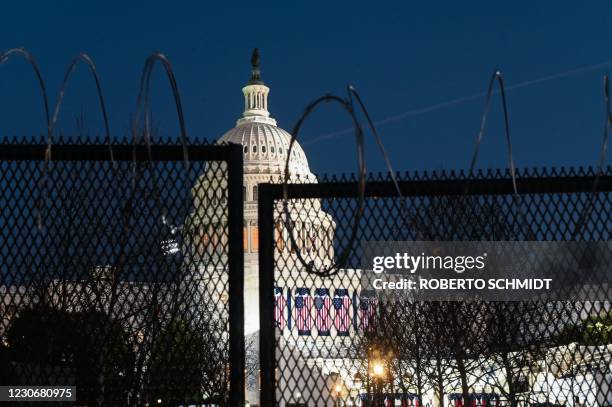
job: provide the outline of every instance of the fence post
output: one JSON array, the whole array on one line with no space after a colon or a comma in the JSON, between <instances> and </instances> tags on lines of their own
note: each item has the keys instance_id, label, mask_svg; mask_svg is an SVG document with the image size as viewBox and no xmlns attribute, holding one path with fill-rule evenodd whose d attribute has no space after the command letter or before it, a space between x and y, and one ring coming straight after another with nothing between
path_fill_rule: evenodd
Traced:
<instances>
[{"instance_id":1,"label":"fence post","mask_svg":"<svg viewBox=\"0 0 612 407\"><path fill-rule=\"evenodd\" d=\"M260 406L275 406L275 347L274 304L274 240L273 236L274 232L274 198L272 194L272 184L260 184L258 190L258 214L260 251L259 252L259 273L260 349L260 367L261 373Z\"/></svg>"},{"instance_id":2,"label":"fence post","mask_svg":"<svg viewBox=\"0 0 612 407\"><path fill-rule=\"evenodd\" d=\"M230 370L229 405L234 406L244 406L245 394L245 379L244 375L245 363L244 316L244 274L243 235L243 158L242 147L237 145L230 145L228 157L228 238L229 298L229 366Z\"/></svg>"}]
</instances>

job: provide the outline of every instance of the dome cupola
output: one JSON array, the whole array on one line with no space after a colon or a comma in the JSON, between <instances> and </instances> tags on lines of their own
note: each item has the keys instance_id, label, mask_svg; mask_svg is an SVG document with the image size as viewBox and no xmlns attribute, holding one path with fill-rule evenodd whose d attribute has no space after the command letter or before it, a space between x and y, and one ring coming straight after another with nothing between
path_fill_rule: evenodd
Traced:
<instances>
[{"instance_id":1,"label":"dome cupola","mask_svg":"<svg viewBox=\"0 0 612 407\"><path fill-rule=\"evenodd\" d=\"M238 119L237 126L250 122L256 122L267 123L275 126L277 121L271 118L268 110L267 99L270 90L264 83L261 78L259 51L255 47L251 59L251 77L248 83L242 90L245 102L245 109L241 118Z\"/></svg>"},{"instance_id":2,"label":"dome cupola","mask_svg":"<svg viewBox=\"0 0 612 407\"><path fill-rule=\"evenodd\" d=\"M241 89L244 96L244 111L236 123L236 127L230 130L220 138L218 142L225 142L239 144L243 146L245 173L257 173L264 174L275 177L284 173L291 137L289 133L277 126L276 120L270 116L268 109L268 97L270 89L264 84L261 76L259 51L255 47L251 59L251 74L249 82ZM289 161L289 175L307 179L315 178L310 171L305 153L299 144L294 142Z\"/></svg>"}]
</instances>

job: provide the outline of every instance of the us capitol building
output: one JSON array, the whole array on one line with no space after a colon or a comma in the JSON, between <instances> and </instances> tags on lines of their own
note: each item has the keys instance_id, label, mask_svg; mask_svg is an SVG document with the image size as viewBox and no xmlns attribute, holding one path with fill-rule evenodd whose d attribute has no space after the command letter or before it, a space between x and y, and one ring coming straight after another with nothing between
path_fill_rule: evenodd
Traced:
<instances>
[{"instance_id":1,"label":"us capitol building","mask_svg":"<svg viewBox=\"0 0 612 407\"><path fill-rule=\"evenodd\" d=\"M286 226L285 217L280 201L275 211L275 313L274 318L276 323L277 399L289 403L302 403L306 400L334 400L338 397L334 389L340 382L343 389L343 398L350 405L361 404L358 396L364 391L356 380L359 361L355 359L354 344L372 324L368 320L376 315L376 305L361 292L361 270L345 269L326 279L305 272L305 263L313 262L318 266L330 265L334 258L333 244L336 224L331 215L324 211L318 199L289 201L289 214L293 226L291 232ZM268 97L270 90L262 81L257 50L253 54L250 81L242 88L245 108L236 125L219 139L218 143L234 143L242 146L244 157L244 230L243 234L244 256L244 271L245 335L258 343L259 323L258 222L257 200L259 183L282 183L292 135L278 126L268 109ZM205 172L193 189L196 212L207 211L206 217L193 217L212 220L222 225L226 220L215 203L208 201L201 191L206 191L214 178ZM289 157L289 182L317 183L317 179L310 170L306 154L296 141ZM574 384L555 376L557 389L548 388L548 384L554 373L529 373L532 390L569 394ZM253 405L259 405L259 376L255 374L247 376L246 399ZM413 396L401 402L402 406L428 405L438 406L431 387L425 393L420 403ZM459 383L452 383L448 390L449 402L456 403ZM598 389L590 398L599 400L606 397L607 389ZM492 396L480 382L474 389L480 391L479 397ZM594 383L594 377L587 375L578 379L586 385ZM258 349L247 349L247 357L258 358ZM301 389L311 394L290 393L296 389ZM553 349L552 354L563 354L564 349ZM563 374L562 369L556 375Z\"/></svg>"},{"instance_id":2,"label":"us capitol building","mask_svg":"<svg viewBox=\"0 0 612 407\"><path fill-rule=\"evenodd\" d=\"M291 200L288 204L292 227L288 230L280 201L275 212L275 313L269 317L276 321L277 399L295 405L312 400L338 400L337 387L340 383L346 405L357 405L366 390L358 382L358 369L365 364L355 353L355 346L364 333L372 330L377 304L361 291L361 270L344 269L332 276L324 278L305 272L305 264L312 262L319 267L329 266L335 257L333 246L336 224L317 199ZM245 307L244 330L249 343L259 344L259 295L257 195L259 183L283 182L291 135L279 127L268 111L268 88L261 79L258 53L253 54L250 80L243 89L245 108L236 125L219 139L217 143L234 143L242 146L244 157L244 299ZM589 367L595 362L611 366L612 345L587 347L571 344L548 349L545 357L524 368L531 392L542 397L548 393L562 394L567 406L590 405L612 405L611 370L594 371ZM227 180L218 166L225 163L210 162L193 187L194 210L186 220L187 242L182 248L192 253L198 241L204 250L220 249L226 242L227 200L206 195L212 191L227 191ZM113 266L94 267L94 278L86 280L52 280L46 290L49 304L57 304L68 299L67 311L78 312L88 303L84 298L95 297L99 308L110 313ZM221 307L213 312L223 316L227 309L218 291L217 287L227 283L228 276L222 266L218 269L205 259L215 253L198 253L199 260L190 264L189 277L179 282L190 287L187 293L199 292L180 307ZM33 299L24 285L0 282L0 340L18 308L32 305ZM289 182L316 183L317 179L311 171L304 150L295 142L289 158ZM122 281L119 301L147 303L154 293L148 282ZM395 400L394 405L413 407L427 405L438 407L433 387L424 390L419 404L413 396ZM259 378L255 367L255 373L246 375L246 399L253 405L259 405ZM487 372L495 372L497 382L506 387L501 369L494 359L482 364ZM444 389L445 399L456 403L460 385L455 379ZM144 324L123 308L113 312L135 328ZM480 379L473 386L474 394L481 398L493 394ZM158 297L172 305L176 288L169 283ZM258 366L258 348L246 348L247 357ZM574 391L587 396L584 405L575 401ZM139 330L136 341L140 344L151 336ZM555 369L549 369L550 361L560 359ZM567 355L582 355L567 362ZM484 378L485 370L473 373ZM133 297L135 287L139 297Z\"/></svg>"},{"instance_id":3,"label":"us capitol building","mask_svg":"<svg viewBox=\"0 0 612 407\"><path fill-rule=\"evenodd\" d=\"M245 109L235 126L219 139L217 143L234 143L242 146L244 155L244 227L243 242L244 246L245 300L245 333L249 334L259 330L258 254L259 250L258 233L258 213L257 206L258 184L270 182L282 182L285 176L284 172L291 139L291 135L277 125L276 120L270 116L268 109L268 95L270 90L261 79L257 50L252 57L252 69L250 81L242 90L245 102ZM330 215L321 210L319 200L306 200L291 207L291 215L295 224L293 233L295 240L302 249L302 256L305 261L328 262L333 258L332 243L335 225ZM291 181L317 183L316 177L311 173L305 153L298 143L294 142L289 160L289 176ZM277 268L293 269L292 265L283 264L283 260L290 256L296 261L295 269L299 268L299 260L291 256L289 231L283 225L284 214L278 213L275 218L279 221L276 228L276 236L277 248L281 247L285 250L277 261ZM292 280L298 276L291 275Z\"/></svg>"},{"instance_id":4,"label":"us capitol building","mask_svg":"<svg viewBox=\"0 0 612 407\"><path fill-rule=\"evenodd\" d=\"M359 271L345 270L333 277L322 279L305 271L304 264L312 262L319 267L330 265L334 256L333 242L336 224L330 215L323 210L318 199L291 200L289 208L293 226L291 232L286 226L285 215L279 202L275 216L275 272L277 308L274 317L281 333L277 346L284 354L277 358L279 371L300 371L299 377L282 384L281 376L278 388L307 388L320 389L317 394L301 395L297 397L328 398L333 385L327 382L340 374L336 361L326 353L351 339L342 335L335 339L333 334L320 335L315 325L315 300L322 287L327 289L326 302L329 310L334 292L354 290L359 286ZM245 335L258 343L259 323L259 286L258 259L259 245L257 200L259 183L283 183L291 138L290 134L278 126L268 109L268 97L270 90L261 79L258 49L253 52L250 81L242 89L245 107L235 126L218 139L217 144L232 143L242 146L244 157L243 181L244 211L244 273ZM195 214L191 217L190 228L197 227L198 219L205 219L207 223L224 224L225 213L205 194L209 187L218 190L212 183L225 182L208 173L219 169L212 162L193 188ZM289 159L289 182L316 183L317 179L310 170L306 155L298 143L294 142ZM247 400L258 405L258 377L247 377ZM308 303L308 318L296 310L296 302ZM247 357L258 358L256 350L247 350ZM294 400L297 396L293 394L283 394L284 400ZM327 314L327 324L331 324L332 311ZM209 225L198 225L203 230L210 230ZM298 259L296 251L300 252L302 260ZM352 312L346 309L347 319ZM293 234L294 248L289 233ZM351 323L347 321L346 334ZM280 366L284 363L292 366Z\"/></svg>"},{"instance_id":5,"label":"us capitol building","mask_svg":"<svg viewBox=\"0 0 612 407\"><path fill-rule=\"evenodd\" d=\"M363 334L374 330L377 302L361 291L361 270L344 269L329 277L323 278L306 272L305 264L312 262L319 267L329 266L334 258L333 244L337 224L317 199L298 200L288 202L292 228L288 229L280 201L274 215L275 262L275 313L269 316L276 322L277 400L282 400L281 406L338 401L337 386L341 385L343 405L360 405L367 390L360 383L358 371L366 362L355 348ZM244 299L245 307L244 328L247 345L247 365L255 366L246 376L246 398L251 405L259 405L258 345L259 341L259 294L257 194L259 183L283 182L291 135L279 127L268 111L268 88L261 79L258 53L254 51L250 81L242 88L245 108L236 125L219 139L217 143L233 143L242 146L244 157ZM208 261L227 241L227 200L220 196L207 196L213 191L227 191L227 182L219 162L210 162L192 189L194 208L185 221L181 250L176 242L165 254L184 250L189 266L179 284L185 286L185 304L180 301L179 311L187 312L192 306L208 315L225 315L227 308L218 287L227 284L226 261ZM528 378L529 390L541 403L547 394L558 394L565 405L612 405L611 344L603 346L579 346L575 344L548 349L544 356L519 369ZM135 332L137 346L145 349L152 336L146 330L142 315L117 304L141 302L147 304L154 299L168 308L176 302L174 283L152 286L149 281L121 281L114 285L114 266L96 266L88 278L51 279L41 290L49 304L61 304L68 312L81 312L94 298L96 307L125 321ZM19 309L32 305L37 294L28 292L28 286L0 282L0 341L4 338L5 330ZM289 158L289 178L291 182L316 183L317 179L311 171L304 150L295 142ZM418 404L414 393L402 393L401 400L395 395L393 405L412 407L429 405L439 407L434 387L425 388ZM492 374L501 386L506 386L503 371L495 359L487 359L473 374L479 377ZM444 389L444 399L457 405L461 385L453 378ZM480 378L473 386L474 395L481 401L494 394ZM579 402L573 396L576 391L587 398ZM445 374L453 374L452 367L445 367ZM113 285L119 295L113 302ZM605 365L607 369L593 370L598 365Z\"/></svg>"}]
</instances>

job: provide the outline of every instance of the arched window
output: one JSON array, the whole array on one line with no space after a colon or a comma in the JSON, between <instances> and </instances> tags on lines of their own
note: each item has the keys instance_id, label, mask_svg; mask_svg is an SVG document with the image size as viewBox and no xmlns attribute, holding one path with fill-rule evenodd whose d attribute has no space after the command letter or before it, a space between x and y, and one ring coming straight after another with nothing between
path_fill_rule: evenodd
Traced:
<instances>
[{"instance_id":1,"label":"arched window","mask_svg":"<svg viewBox=\"0 0 612 407\"><path fill-rule=\"evenodd\" d=\"M262 145L261 149L262 153L265 153L266 151L266 146L264 145Z\"/></svg>"},{"instance_id":2,"label":"arched window","mask_svg":"<svg viewBox=\"0 0 612 407\"><path fill-rule=\"evenodd\" d=\"M256 227L251 227L251 252L257 252L258 250L258 228Z\"/></svg>"},{"instance_id":3,"label":"arched window","mask_svg":"<svg viewBox=\"0 0 612 407\"><path fill-rule=\"evenodd\" d=\"M302 228L300 231L300 240L301 246L300 248L302 253L304 253L308 250L307 243L308 239L307 236L306 225L304 224L303 223Z\"/></svg>"},{"instance_id":4,"label":"arched window","mask_svg":"<svg viewBox=\"0 0 612 407\"><path fill-rule=\"evenodd\" d=\"M258 146L254 145L252 147L252 152L255 153L257 152L257 147Z\"/></svg>"},{"instance_id":5,"label":"arched window","mask_svg":"<svg viewBox=\"0 0 612 407\"><path fill-rule=\"evenodd\" d=\"M276 245L278 249L282 251L284 249L284 245L283 226L281 221L277 221L275 233L276 235Z\"/></svg>"},{"instance_id":6,"label":"arched window","mask_svg":"<svg viewBox=\"0 0 612 407\"><path fill-rule=\"evenodd\" d=\"M256 185L254 186L253 187L253 200L257 200L258 196L258 186Z\"/></svg>"},{"instance_id":7,"label":"arched window","mask_svg":"<svg viewBox=\"0 0 612 407\"><path fill-rule=\"evenodd\" d=\"M245 145L243 149L245 155L246 154L248 153L248 146Z\"/></svg>"},{"instance_id":8,"label":"arched window","mask_svg":"<svg viewBox=\"0 0 612 407\"><path fill-rule=\"evenodd\" d=\"M306 251L309 252L311 251L312 245L311 234L310 229L311 231L312 227L310 223L308 223L306 224L305 235L305 239Z\"/></svg>"},{"instance_id":9,"label":"arched window","mask_svg":"<svg viewBox=\"0 0 612 407\"><path fill-rule=\"evenodd\" d=\"M273 146L271 146L271 153L274 153L275 151L275 147Z\"/></svg>"},{"instance_id":10,"label":"arched window","mask_svg":"<svg viewBox=\"0 0 612 407\"><path fill-rule=\"evenodd\" d=\"M291 232L291 236L289 236L288 239L288 244L290 245L290 249L291 253L295 253L296 249L297 240L296 237L296 231L294 227ZM293 236L293 239L290 238Z\"/></svg>"}]
</instances>

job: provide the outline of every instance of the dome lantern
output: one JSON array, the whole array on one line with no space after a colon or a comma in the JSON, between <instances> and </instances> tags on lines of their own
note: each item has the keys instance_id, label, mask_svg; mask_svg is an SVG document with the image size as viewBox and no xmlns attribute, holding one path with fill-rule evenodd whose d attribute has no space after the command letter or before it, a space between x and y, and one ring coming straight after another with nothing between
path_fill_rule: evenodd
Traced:
<instances>
[{"instance_id":1,"label":"dome lantern","mask_svg":"<svg viewBox=\"0 0 612 407\"><path fill-rule=\"evenodd\" d=\"M242 90L245 101L245 109L240 119L238 119L237 126L248 122L261 122L276 125L276 120L270 117L268 106L267 98L270 90L261 79L260 60L258 48L254 48L251 59L251 77L248 83Z\"/></svg>"}]
</instances>

